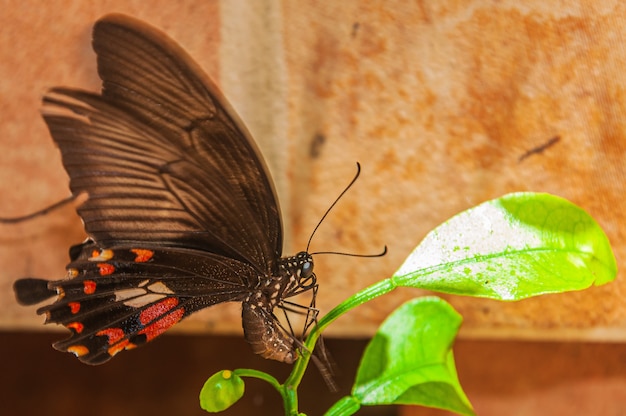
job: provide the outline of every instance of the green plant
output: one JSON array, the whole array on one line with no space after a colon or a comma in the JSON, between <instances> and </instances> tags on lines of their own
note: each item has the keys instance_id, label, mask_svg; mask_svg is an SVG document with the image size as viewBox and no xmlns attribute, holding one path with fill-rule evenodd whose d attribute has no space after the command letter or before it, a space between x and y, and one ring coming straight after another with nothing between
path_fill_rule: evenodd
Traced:
<instances>
[{"instance_id":1,"label":"green plant","mask_svg":"<svg viewBox=\"0 0 626 416\"><path fill-rule=\"evenodd\" d=\"M411 287L453 294L512 301L543 294L579 290L613 281L617 272L616 262L608 240L602 229L584 210L561 198L547 194L516 193L483 203L452 218L428 234L394 275L359 292L340 304L319 320L317 325L307 336L305 346L290 375L282 384L268 374L249 369L227 370L217 373L207 380L200 394L201 406L209 412L220 412L235 403L244 393L243 377L256 377L271 383L283 397L286 415L302 415L298 410L297 391L316 341L324 329L337 318L357 306L400 287ZM363 405L408 404L442 408L464 415L474 415L473 409L457 378L452 349L462 318L448 303L438 297L421 297L405 303L388 317L369 344L362 358L350 396L341 398L325 415L352 415Z\"/></svg>"}]
</instances>

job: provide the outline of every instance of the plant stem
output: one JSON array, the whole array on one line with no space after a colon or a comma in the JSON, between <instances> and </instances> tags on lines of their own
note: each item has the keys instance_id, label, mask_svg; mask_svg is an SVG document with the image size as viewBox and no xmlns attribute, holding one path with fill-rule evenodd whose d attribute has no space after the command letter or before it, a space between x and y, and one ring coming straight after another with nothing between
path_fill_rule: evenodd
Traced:
<instances>
[{"instance_id":1,"label":"plant stem","mask_svg":"<svg viewBox=\"0 0 626 416\"><path fill-rule=\"evenodd\" d=\"M260 379L266 381L276 389L283 399L286 416L298 416L298 400L297 395L294 389L286 385L288 384L282 385L272 376L266 373L257 370L249 369L237 369L232 372L240 377L247 377Z\"/></svg>"},{"instance_id":2,"label":"plant stem","mask_svg":"<svg viewBox=\"0 0 626 416\"><path fill-rule=\"evenodd\" d=\"M266 373L257 370L249 369L237 369L232 371L234 372L232 373L240 377L246 377L255 378L263 380L267 382L271 385L282 395L283 393L283 386L279 383L277 379L270 375Z\"/></svg>"},{"instance_id":3,"label":"plant stem","mask_svg":"<svg viewBox=\"0 0 626 416\"><path fill-rule=\"evenodd\" d=\"M309 334L305 342L305 348L301 352L301 357L297 360L291 373L283 385L284 389L294 392L295 401L297 398L295 392L301 381L308 364L316 342L324 329L339 317L348 311L364 303L384 294L388 293L398 287L392 278L387 278L372 285L360 291L335 307L329 313L322 317ZM283 397L287 400L286 396Z\"/></svg>"}]
</instances>

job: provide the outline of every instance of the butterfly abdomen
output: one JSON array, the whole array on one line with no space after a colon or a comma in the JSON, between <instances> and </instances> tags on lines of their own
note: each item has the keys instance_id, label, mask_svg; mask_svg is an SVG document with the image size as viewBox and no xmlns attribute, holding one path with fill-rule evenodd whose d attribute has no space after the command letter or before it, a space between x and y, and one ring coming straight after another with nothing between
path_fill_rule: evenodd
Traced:
<instances>
[{"instance_id":1,"label":"butterfly abdomen","mask_svg":"<svg viewBox=\"0 0 626 416\"><path fill-rule=\"evenodd\" d=\"M294 362L297 357L296 351L294 348L294 339L279 328L277 322L272 313L272 308L268 299L259 292L259 296L252 295L243 302L242 313L242 324L246 341L250 344L255 354L258 354L267 359L272 359L290 364Z\"/></svg>"}]
</instances>

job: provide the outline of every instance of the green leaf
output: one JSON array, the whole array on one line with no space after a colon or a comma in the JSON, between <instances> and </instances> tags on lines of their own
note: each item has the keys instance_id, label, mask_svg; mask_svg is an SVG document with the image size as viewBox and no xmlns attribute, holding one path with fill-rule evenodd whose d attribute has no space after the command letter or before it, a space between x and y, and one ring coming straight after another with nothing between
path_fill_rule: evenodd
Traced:
<instances>
[{"instance_id":1,"label":"green leaf","mask_svg":"<svg viewBox=\"0 0 626 416\"><path fill-rule=\"evenodd\" d=\"M437 297L424 297L407 302L391 314L382 325L366 349L359 367L352 395L354 399L364 405L397 404L421 405L449 410L465 415L474 415L472 408L459 383L455 368L451 347L462 320L461 316L446 302Z\"/></svg>"},{"instance_id":2,"label":"green leaf","mask_svg":"<svg viewBox=\"0 0 626 416\"><path fill-rule=\"evenodd\" d=\"M594 284L601 285L613 280L617 273L616 262L606 235L596 222L582 209L562 198L547 194L527 193L516 193L483 203L452 218L431 232L413 252L392 278L396 284L448 293L484 297L501 300L517 300L542 294L585 289Z\"/></svg>"},{"instance_id":3,"label":"green leaf","mask_svg":"<svg viewBox=\"0 0 626 416\"><path fill-rule=\"evenodd\" d=\"M335 403L325 414L325 416L348 416L353 414L357 412L360 408L360 404L357 399L351 396L346 396Z\"/></svg>"},{"instance_id":4,"label":"green leaf","mask_svg":"<svg viewBox=\"0 0 626 416\"><path fill-rule=\"evenodd\" d=\"M214 413L223 411L231 406L243 396L245 386L243 381L239 376L228 370L223 370L211 376L205 383L200 393L200 407L206 411Z\"/></svg>"}]
</instances>

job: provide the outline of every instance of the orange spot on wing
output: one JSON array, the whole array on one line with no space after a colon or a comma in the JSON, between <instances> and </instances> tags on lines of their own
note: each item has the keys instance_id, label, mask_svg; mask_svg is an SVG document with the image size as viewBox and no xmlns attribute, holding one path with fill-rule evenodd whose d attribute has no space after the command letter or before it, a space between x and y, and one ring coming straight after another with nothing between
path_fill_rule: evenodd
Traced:
<instances>
[{"instance_id":1,"label":"orange spot on wing","mask_svg":"<svg viewBox=\"0 0 626 416\"><path fill-rule=\"evenodd\" d=\"M92 280L86 280L83 282L83 286L84 286L83 290L85 294L92 294L95 292L96 288L96 282Z\"/></svg>"},{"instance_id":2,"label":"orange spot on wing","mask_svg":"<svg viewBox=\"0 0 626 416\"><path fill-rule=\"evenodd\" d=\"M91 261L107 261L114 257L114 253L113 250L109 249L103 249L101 250L93 250L88 260Z\"/></svg>"},{"instance_id":3,"label":"orange spot on wing","mask_svg":"<svg viewBox=\"0 0 626 416\"><path fill-rule=\"evenodd\" d=\"M76 333L80 334L83 330L84 329L84 325L82 323L78 322L72 322L68 324L65 327L73 329Z\"/></svg>"},{"instance_id":4,"label":"orange spot on wing","mask_svg":"<svg viewBox=\"0 0 626 416\"><path fill-rule=\"evenodd\" d=\"M72 314L75 314L79 312L80 310L80 303L78 302L69 302L68 305Z\"/></svg>"},{"instance_id":5,"label":"orange spot on wing","mask_svg":"<svg viewBox=\"0 0 626 416\"><path fill-rule=\"evenodd\" d=\"M73 353L76 357L80 357L85 355L89 353L89 349L86 347L82 345L74 345L67 348L67 352Z\"/></svg>"},{"instance_id":6,"label":"orange spot on wing","mask_svg":"<svg viewBox=\"0 0 626 416\"><path fill-rule=\"evenodd\" d=\"M79 272L77 269L73 268L69 268L68 270L67 268L67 277L70 278L74 278L78 276Z\"/></svg>"},{"instance_id":7,"label":"orange spot on wing","mask_svg":"<svg viewBox=\"0 0 626 416\"><path fill-rule=\"evenodd\" d=\"M115 268L113 265L105 263L99 263L98 266L100 275L103 276L112 274L115 270Z\"/></svg>"},{"instance_id":8,"label":"orange spot on wing","mask_svg":"<svg viewBox=\"0 0 626 416\"><path fill-rule=\"evenodd\" d=\"M142 249L131 249L131 253L132 252L136 254L135 262L146 262L150 260L153 257L154 253L152 250Z\"/></svg>"},{"instance_id":9,"label":"orange spot on wing","mask_svg":"<svg viewBox=\"0 0 626 416\"><path fill-rule=\"evenodd\" d=\"M107 351L108 352L110 356L114 356L121 351L125 349L133 349L132 345L135 345L129 342L129 340L124 340L110 347Z\"/></svg>"}]
</instances>

